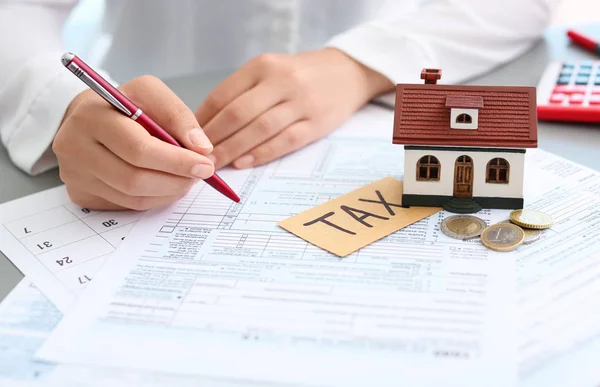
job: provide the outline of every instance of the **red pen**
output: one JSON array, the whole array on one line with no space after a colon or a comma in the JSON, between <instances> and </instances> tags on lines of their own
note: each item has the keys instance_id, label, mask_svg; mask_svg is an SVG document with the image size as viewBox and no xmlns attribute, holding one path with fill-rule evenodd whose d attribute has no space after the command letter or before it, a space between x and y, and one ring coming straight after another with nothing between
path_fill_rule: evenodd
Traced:
<instances>
[{"instance_id":1,"label":"red pen","mask_svg":"<svg viewBox=\"0 0 600 387\"><path fill-rule=\"evenodd\" d=\"M182 147L175 139L120 92L78 57L71 53L65 53L61 59L64 66L84 82L88 86L119 111L138 123L147 130L149 134L161 140L176 146ZM241 201L238 196L215 172L212 176L204 180L208 184L223 195L236 202Z\"/></svg>"},{"instance_id":2,"label":"red pen","mask_svg":"<svg viewBox=\"0 0 600 387\"><path fill-rule=\"evenodd\" d=\"M573 30L568 30L567 34L570 39L576 44L588 50L597 54L600 54L600 44L592 39L577 32Z\"/></svg>"}]
</instances>

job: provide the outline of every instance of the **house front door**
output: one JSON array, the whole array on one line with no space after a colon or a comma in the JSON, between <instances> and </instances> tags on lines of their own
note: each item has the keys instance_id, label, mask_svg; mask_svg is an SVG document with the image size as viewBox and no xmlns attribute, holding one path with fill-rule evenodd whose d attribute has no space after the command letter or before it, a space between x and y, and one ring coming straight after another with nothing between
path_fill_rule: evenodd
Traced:
<instances>
[{"instance_id":1,"label":"house front door","mask_svg":"<svg viewBox=\"0 0 600 387\"><path fill-rule=\"evenodd\" d=\"M464 155L458 157L455 163L454 186L454 191L453 196L463 198L472 198L473 172L473 162L471 157Z\"/></svg>"}]
</instances>

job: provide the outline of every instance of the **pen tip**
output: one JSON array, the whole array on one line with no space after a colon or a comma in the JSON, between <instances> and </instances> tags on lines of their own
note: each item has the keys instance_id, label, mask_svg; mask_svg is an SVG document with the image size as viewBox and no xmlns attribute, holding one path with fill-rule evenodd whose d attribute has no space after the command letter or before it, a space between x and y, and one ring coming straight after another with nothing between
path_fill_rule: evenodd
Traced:
<instances>
[{"instance_id":1,"label":"pen tip","mask_svg":"<svg viewBox=\"0 0 600 387\"><path fill-rule=\"evenodd\" d=\"M215 173L212 176L204 180L208 184L214 188L219 192L236 203L240 203L240 197Z\"/></svg>"}]
</instances>

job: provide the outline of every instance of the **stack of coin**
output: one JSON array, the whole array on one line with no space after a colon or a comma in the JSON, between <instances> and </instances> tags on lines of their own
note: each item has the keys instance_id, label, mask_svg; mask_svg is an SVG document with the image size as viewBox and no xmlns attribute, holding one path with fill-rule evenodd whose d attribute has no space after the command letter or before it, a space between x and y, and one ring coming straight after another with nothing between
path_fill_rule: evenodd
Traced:
<instances>
[{"instance_id":1,"label":"stack of coin","mask_svg":"<svg viewBox=\"0 0 600 387\"><path fill-rule=\"evenodd\" d=\"M514 250L522 244L527 244L535 242L540 238L542 230L550 227L553 222L551 217L539 211L524 209L511 212L510 219L488 227L482 219L471 215L457 215L446 218L441 225L441 229L444 234L452 238L466 240L481 237L481 241L484 246L496 251L510 251Z\"/></svg>"},{"instance_id":2,"label":"stack of coin","mask_svg":"<svg viewBox=\"0 0 600 387\"><path fill-rule=\"evenodd\" d=\"M482 234L482 243L491 249L498 251L512 251L522 244L530 244L540 239L542 230L550 227L553 222L550 216L540 211L525 209L520 210L511 211L510 220L501 222L485 230Z\"/></svg>"}]
</instances>

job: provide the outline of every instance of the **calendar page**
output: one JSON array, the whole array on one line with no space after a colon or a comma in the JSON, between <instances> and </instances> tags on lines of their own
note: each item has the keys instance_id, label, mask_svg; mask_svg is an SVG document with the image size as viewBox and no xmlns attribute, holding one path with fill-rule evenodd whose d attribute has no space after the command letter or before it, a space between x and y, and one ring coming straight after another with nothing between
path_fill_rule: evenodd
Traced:
<instances>
[{"instance_id":1,"label":"calendar page","mask_svg":"<svg viewBox=\"0 0 600 387\"><path fill-rule=\"evenodd\" d=\"M137 221L142 213L133 211L95 211L80 207L70 202L65 187L61 186L0 205L0 249L26 276L30 278L61 311L65 312L84 288L93 278L95 274Z\"/></svg>"}]
</instances>

